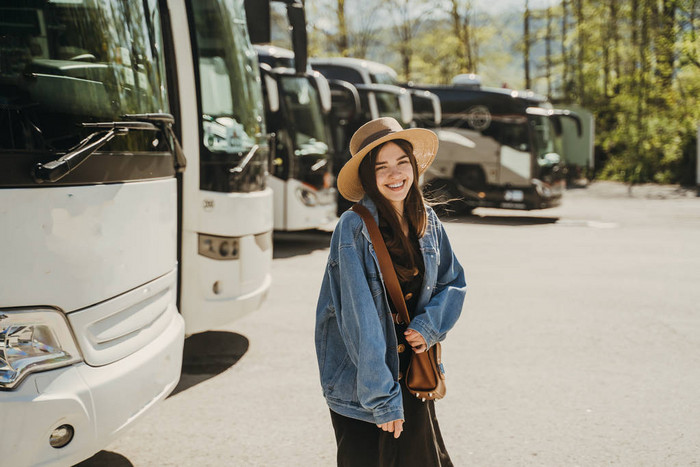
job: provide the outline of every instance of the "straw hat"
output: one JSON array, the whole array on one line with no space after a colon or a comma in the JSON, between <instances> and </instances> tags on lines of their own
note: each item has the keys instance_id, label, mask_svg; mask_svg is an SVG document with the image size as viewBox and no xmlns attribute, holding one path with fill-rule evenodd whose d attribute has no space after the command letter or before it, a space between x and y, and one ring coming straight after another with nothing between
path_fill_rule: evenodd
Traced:
<instances>
[{"instance_id":1,"label":"straw hat","mask_svg":"<svg viewBox=\"0 0 700 467\"><path fill-rule=\"evenodd\" d=\"M438 147L438 137L434 132L426 129L419 128L403 129L395 119L390 117L382 117L371 121L360 127L351 138L350 145L351 158L342 168L337 179L337 186L341 195L351 201L359 201L365 195L359 176L359 166L365 156L374 148L388 141L400 139L404 139L412 144L418 168L419 177L429 167L435 157Z\"/></svg>"}]
</instances>

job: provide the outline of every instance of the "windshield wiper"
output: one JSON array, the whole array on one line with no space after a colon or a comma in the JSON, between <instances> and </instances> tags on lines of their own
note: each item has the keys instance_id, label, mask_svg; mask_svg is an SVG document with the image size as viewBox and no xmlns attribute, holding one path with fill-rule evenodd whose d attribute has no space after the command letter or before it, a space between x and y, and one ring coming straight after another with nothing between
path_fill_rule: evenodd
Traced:
<instances>
[{"instance_id":1,"label":"windshield wiper","mask_svg":"<svg viewBox=\"0 0 700 467\"><path fill-rule=\"evenodd\" d=\"M115 137L126 134L131 130L159 131L160 129L151 123L143 122L98 122L94 123L82 123L81 126L87 128L96 128L100 130L91 134L58 159L47 163L40 163L35 166L32 174L36 182L40 183L47 182L55 182L63 178L74 170L95 152Z\"/></svg>"},{"instance_id":2,"label":"windshield wiper","mask_svg":"<svg viewBox=\"0 0 700 467\"><path fill-rule=\"evenodd\" d=\"M175 134L172 127L175 121L174 116L168 113L145 113L143 114L127 114L122 116L123 118L136 121L147 122L158 125L165 132L168 137L168 143L172 142L172 148L175 156L174 165L176 172L180 173L185 170L187 163L185 155L180 143Z\"/></svg>"},{"instance_id":3,"label":"windshield wiper","mask_svg":"<svg viewBox=\"0 0 700 467\"><path fill-rule=\"evenodd\" d=\"M313 165L311 167L311 171L314 172L318 170L327 165L328 161L327 159L321 159Z\"/></svg>"},{"instance_id":4,"label":"windshield wiper","mask_svg":"<svg viewBox=\"0 0 700 467\"><path fill-rule=\"evenodd\" d=\"M234 173L238 174L242 173L247 165L252 159L255 153L259 149L259 145L255 144L241 162L237 166L230 169L229 170L230 173Z\"/></svg>"}]
</instances>

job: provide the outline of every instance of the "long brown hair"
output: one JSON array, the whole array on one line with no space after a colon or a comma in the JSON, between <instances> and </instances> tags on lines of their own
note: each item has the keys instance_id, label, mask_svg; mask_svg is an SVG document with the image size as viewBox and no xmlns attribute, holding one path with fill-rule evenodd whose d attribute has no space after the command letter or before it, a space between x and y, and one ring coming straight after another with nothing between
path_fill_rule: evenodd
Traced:
<instances>
[{"instance_id":1,"label":"long brown hair","mask_svg":"<svg viewBox=\"0 0 700 467\"><path fill-rule=\"evenodd\" d=\"M427 227L427 218L424 197L418 185L419 181L418 168L411 143L402 139L396 139L384 143L374 148L368 153L360 164L359 175L365 193L370 197L377 207L380 221L380 226L387 248L390 252L392 257L402 257L407 259L405 267L395 262L394 265L400 282L407 282L414 276L420 253L415 251L411 244L410 236L415 235L418 239L424 235ZM376 181L376 172L375 167L377 156L382 147L389 143L393 143L400 147L404 153L408 155L413 171L414 179L404 202L404 208L403 217L407 220L409 229L409 237L403 234L400 219L391 204L379 191Z\"/></svg>"}]
</instances>

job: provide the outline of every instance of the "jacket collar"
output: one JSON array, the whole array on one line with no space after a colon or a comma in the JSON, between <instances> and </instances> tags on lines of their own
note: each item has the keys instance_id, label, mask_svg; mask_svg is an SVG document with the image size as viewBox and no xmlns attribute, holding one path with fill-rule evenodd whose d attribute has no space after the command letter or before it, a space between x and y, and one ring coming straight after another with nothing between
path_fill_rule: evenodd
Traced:
<instances>
[{"instance_id":1,"label":"jacket collar","mask_svg":"<svg viewBox=\"0 0 700 467\"><path fill-rule=\"evenodd\" d=\"M364 196L358 203L362 205L367 208L372 215L375 220L375 222L379 223L378 214L378 210L375 203L373 201L369 196L365 194Z\"/></svg>"}]
</instances>

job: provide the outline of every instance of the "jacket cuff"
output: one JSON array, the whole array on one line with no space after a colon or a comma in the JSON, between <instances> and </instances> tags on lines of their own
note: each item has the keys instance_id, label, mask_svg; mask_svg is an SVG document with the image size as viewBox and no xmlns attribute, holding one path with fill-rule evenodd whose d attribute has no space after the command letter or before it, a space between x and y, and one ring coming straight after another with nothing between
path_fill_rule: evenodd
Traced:
<instances>
[{"instance_id":1,"label":"jacket cuff","mask_svg":"<svg viewBox=\"0 0 700 467\"><path fill-rule=\"evenodd\" d=\"M397 409L386 412L376 413L373 414L375 420L375 424L381 424L390 422L396 420L405 420L403 411L402 407Z\"/></svg>"}]
</instances>

